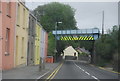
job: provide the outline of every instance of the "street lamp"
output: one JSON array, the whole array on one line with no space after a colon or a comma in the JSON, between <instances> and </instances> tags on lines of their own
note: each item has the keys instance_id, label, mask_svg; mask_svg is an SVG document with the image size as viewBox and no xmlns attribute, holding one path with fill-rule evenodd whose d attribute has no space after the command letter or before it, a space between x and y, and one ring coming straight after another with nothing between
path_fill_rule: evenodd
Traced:
<instances>
[{"instance_id":1,"label":"street lamp","mask_svg":"<svg viewBox=\"0 0 120 81\"><path fill-rule=\"evenodd\" d=\"M55 22L55 56L58 57L56 56L57 50L57 46L56 48L57 44L56 46L57 40L56 42L57 34L57 28L58 24L62 24L62 22Z\"/></svg>"}]
</instances>

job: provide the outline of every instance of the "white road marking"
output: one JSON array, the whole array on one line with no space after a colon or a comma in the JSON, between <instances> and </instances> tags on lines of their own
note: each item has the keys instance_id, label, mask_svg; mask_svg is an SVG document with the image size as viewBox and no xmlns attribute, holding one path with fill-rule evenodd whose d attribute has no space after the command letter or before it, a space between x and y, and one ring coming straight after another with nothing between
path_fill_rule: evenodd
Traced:
<instances>
[{"instance_id":1,"label":"white road marking","mask_svg":"<svg viewBox=\"0 0 120 81\"><path fill-rule=\"evenodd\" d=\"M86 70L82 69L80 70L84 71Z\"/></svg>"},{"instance_id":2,"label":"white road marking","mask_svg":"<svg viewBox=\"0 0 120 81\"><path fill-rule=\"evenodd\" d=\"M80 66L79 68L81 69Z\"/></svg>"},{"instance_id":3,"label":"white road marking","mask_svg":"<svg viewBox=\"0 0 120 81\"><path fill-rule=\"evenodd\" d=\"M77 67L83 71L85 70L83 69L75 63L74 63Z\"/></svg>"},{"instance_id":4,"label":"white road marking","mask_svg":"<svg viewBox=\"0 0 120 81\"><path fill-rule=\"evenodd\" d=\"M94 76L93 76L89 73L83 69L75 63L74 63L77 67L83 71L85 71L86 74L90 75L90 76L98 81L101 81L99 79Z\"/></svg>"},{"instance_id":5,"label":"white road marking","mask_svg":"<svg viewBox=\"0 0 120 81\"><path fill-rule=\"evenodd\" d=\"M50 71L47 72L37 78L38 79L40 79L44 76L50 72Z\"/></svg>"},{"instance_id":6,"label":"white road marking","mask_svg":"<svg viewBox=\"0 0 120 81\"><path fill-rule=\"evenodd\" d=\"M77 65L73 62L78 68L80 66Z\"/></svg>"},{"instance_id":7,"label":"white road marking","mask_svg":"<svg viewBox=\"0 0 120 81\"><path fill-rule=\"evenodd\" d=\"M78 65L74 63L78 68L82 69L82 68L78 66Z\"/></svg>"},{"instance_id":8,"label":"white road marking","mask_svg":"<svg viewBox=\"0 0 120 81\"><path fill-rule=\"evenodd\" d=\"M89 75L91 75L87 72L84 72Z\"/></svg>"},{"instance_id":9,"label":"white road marking","mask_svg":"<svg viewBox=\"0 0 120 81\"><path fill-rule=\"evenodd\" d=\"M98 80L99 79L94 76L92 76L93 78Z\"/></svg>"}]
</instances>

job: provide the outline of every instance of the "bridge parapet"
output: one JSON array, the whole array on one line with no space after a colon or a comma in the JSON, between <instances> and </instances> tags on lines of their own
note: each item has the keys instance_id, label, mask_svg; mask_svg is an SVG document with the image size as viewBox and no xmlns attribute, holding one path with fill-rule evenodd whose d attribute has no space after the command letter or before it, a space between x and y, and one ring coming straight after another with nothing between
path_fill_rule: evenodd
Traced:
<instances>
[{"instance_id":1,"label":"bridge parapet","mask_svg":"<svg viewBox=\"0 0 120 81\"><path fill-rule=\"evenodd\" d=\"M95 40L99 38L100 32L98 28L94 28L90 29L86 29L72 30L59 30L55 31L55 30L51 32L55 35L56 35L56 39L59 40Z\"/></svg>"}]
</instances>

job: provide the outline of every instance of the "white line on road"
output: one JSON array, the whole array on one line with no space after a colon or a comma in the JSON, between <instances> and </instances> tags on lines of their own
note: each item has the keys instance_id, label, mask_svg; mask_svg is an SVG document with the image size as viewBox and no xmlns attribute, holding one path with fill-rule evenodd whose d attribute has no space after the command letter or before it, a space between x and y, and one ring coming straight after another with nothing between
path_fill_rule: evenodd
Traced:
<instances>
[{"instance_id":1,"label":"white line on road","mask_svg":"<svg viewBox=\"0 0 120 81\"><path fill-rule=\"evenodd\" d=\"M82 68L78 66L78 65L74 63L76 66L82 70Z\"/></svg>"},{"instance_id":2,"label":"white line on road","mask_svg":"<svg viewBox=\"0 0 120 81\"><path fill-rule=\"evenodd\" d=\"M81 69L80 66L79 69Z\"/></svg>"},{"instance_id":3,"label":"white line on road","mask_svg":"<svg viewBox=\"0 0 120 81\"><path fill-rule=\"evenodd\" d=\"M94 76L92 76L93 78L98 80L99 79Z\"/></svg>"},{"instance_id":4,"label":"white line on road","mask_svg":"<svg viewBox=\"0 0 120 81\"><path fill-rule=\"evenodd\" d=\"M50 72L50 71L47 72L37 78L38 79L40 79L44 76Z\"/></svg>"},{"instance_id":5,"label":"white line on road","mask_svg":"<svg viewBox=\"0 0 120 81\"><path fill-rule=\"evenodd\" d=\"M75 63L74 63L77 67L83 71L85 70L83 69Z\"/></svg>"},{"instance_id":6,"label":"white line on road","mask_svg":"<svg viewBox=\"0 0 120 81\"><path fill-rule=\"evenodd\" d=\"M80 70L84 71L86 70L82 69Z\"/></svg>"},{"instance_id":7,"label":"white line on road","mask_svg":"<svg viewBox=\"0 0 120 81\"><path fill-rule=\"evenodd\" d=\"M90 76L98 81L101 81L99 79L94 76L93 76L89 73L83 69L75 63L74 64L83 71L85 71L86 74L90 75Z\"/></svg>"},{"instance_id":8,"label":"white line on road","mask_svg":"<svg viewBox=\"0 0 120 81\"><path fill-rule=\"evenodd\" d=\"M84 72L89 75L91 75L87 72Z\"/></svg>"},{"instance_id":9,"label":"white line on road","mask_svg":"<svg viewBox=\"0 0 120 81\"><path fill-rule=\"evenodd\" d=\"M78 68L80 66L77 65L73 62Z\"/></svg>"}]
</instances>

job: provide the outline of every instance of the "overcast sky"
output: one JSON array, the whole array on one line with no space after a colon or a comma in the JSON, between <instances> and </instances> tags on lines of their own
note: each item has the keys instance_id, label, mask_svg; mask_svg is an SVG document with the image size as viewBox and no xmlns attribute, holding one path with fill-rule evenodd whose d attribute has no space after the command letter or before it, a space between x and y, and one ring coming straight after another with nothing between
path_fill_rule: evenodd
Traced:
<instances>
[{"instance_id":1,"label":"overcast sky","mask_svg":"<svg viewBox=\"0 0 120 81\"><path fill-rule=\"evenodd\" d=\"M118 25L118 3L116 2L63 2L61 3L68 4L75 9L76 9L75 16L77 23L77 27L81 29L84 29L98 27L101 31L102 21L102 12L104 9L105 15L105 23L104 21L105 27L104 25L105 29L106 30L110 28L112 28L113 25ZM37 6L46 4L49 2L36 2L32 1L34 2L27 2L26 4L28 8L32 10L36 8Z\"/></svg>"}]
</instances>

